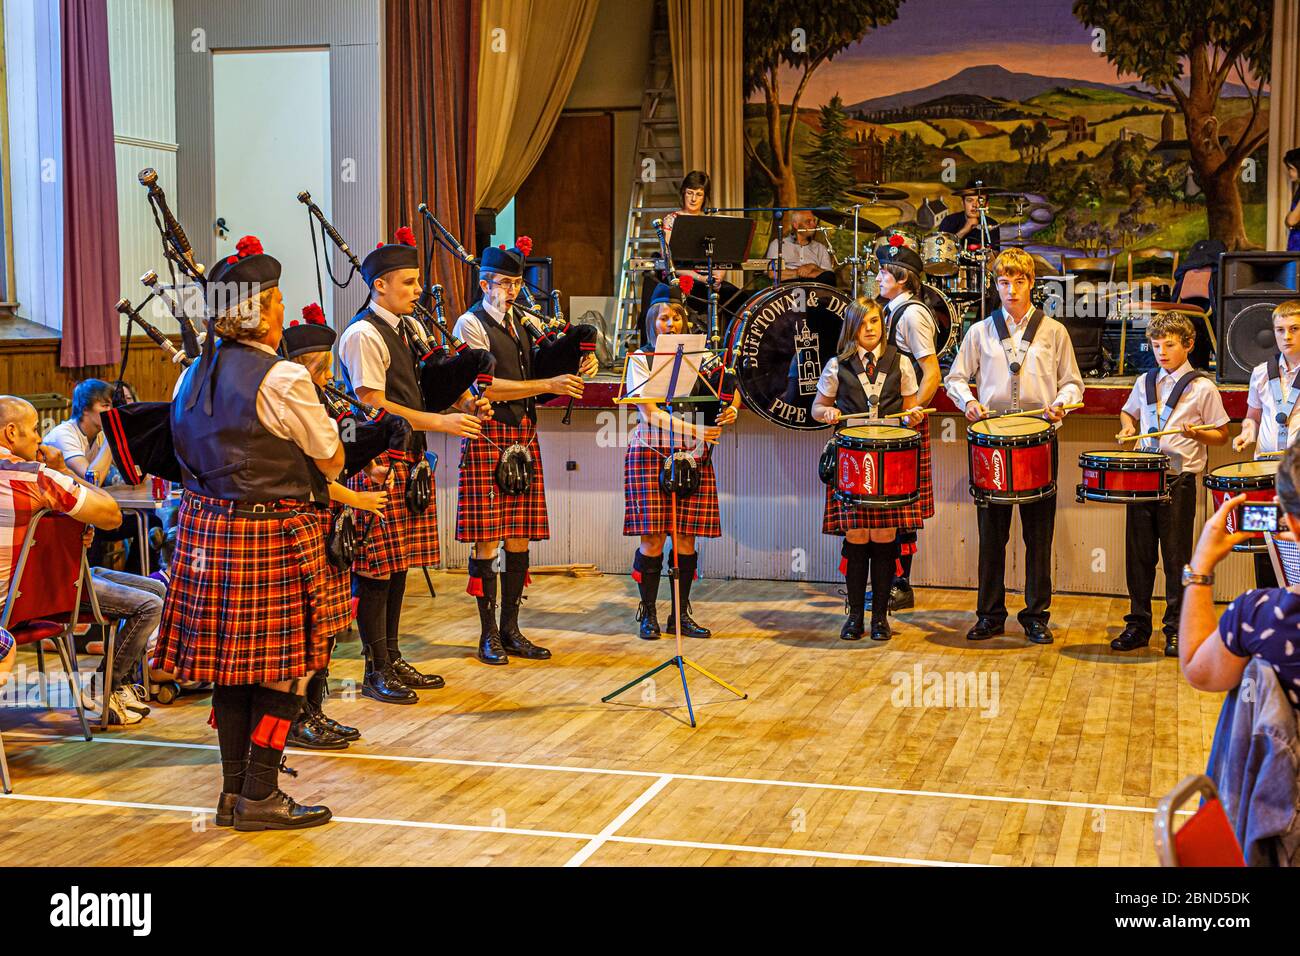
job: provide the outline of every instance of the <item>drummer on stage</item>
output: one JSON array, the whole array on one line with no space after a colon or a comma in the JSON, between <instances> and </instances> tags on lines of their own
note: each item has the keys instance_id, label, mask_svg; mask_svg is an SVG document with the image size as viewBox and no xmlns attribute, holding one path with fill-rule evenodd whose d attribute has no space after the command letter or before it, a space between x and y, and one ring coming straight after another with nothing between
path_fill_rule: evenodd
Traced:
<instances>
[{"instance_id":1,"label":"drummer on stage","mask_svg":"<svg viewBox=\"0 0 1300 956\"><path fill-rule=\"evenodd\" d=\"M811 412L814 419L834 426L846 415L874 412L877 418L903 415L907 409L917 409L917 384L912 364L884 339L883 313L877 302L861 297L846 310L836 354L823 368ZM828 486L822 529L824 534L841 535L846 539L843 547L847 618L839 636L845 640L860 640L863 635L867 583L872 584L871 640L887 642L892 636L888 620L890 586L895 575L898 531L919 528L923 519L920 502L889 508L851 507L834 499L834 488ZM920 475L922 498L933 498L929 468ZM903 425L916 427L924 416L918 413L902 418Z\"/></svg>"},{"instance_id":2,"label":"drummer on stage","mask_svg":"<svg viewBox=\"0 0 1300 956\"><path fill-rule=\"evenodd\" d=\"M963 250L983 245L980 229L980 213L982 194L973 187L959 191L957 195L962 199L963 207L961 211L948 214L936 226L937 231L947 233L954 236ZM995 252L1000 249L1000 222L991 216L985 216L989 232L988 248Z\"/></svg>"},{"instance_id":3,"label":"drummer on stage","mask_svg":"<svg viewBox=\"0 0 1300 956\"><path fill-rule=\"evenodd\" d=\"M1233 441L1233 448L1240 452L1255 443L1257 456L1280 452L1294 443L1300 426L1294 413L1300 398L1300 300L1289 300L1278 305L1273 312L1273 329L1279 356L1255 366L1250 377L1247 414L1243 420L1241 433ZM1256 553L1253 557L1257 588L1277 587L1277 582L1268 553Z\"/></svg>"},{"instance_id":4,"label":"drummer on stage","mask_svg":"<svg viewBox=\"0 0 1300 956\"><path fill-rule=\"evenodd\" d=\"M641 639L654 640L661 636L656 604L664 563L664 544L673 535L680 594L680 618L677 595L670 589L672 612L663 630L674 632L679 621L682 636L708 639L712 632L691 619L689 598L697 566L696 537L721 537L717 486L708 442L717 442L723 427L736 421L740 398L737 391L728 404L718 409L718 403L681 403L682 415L651 402L638 403L639 422L629 438L624 467L625 491L624 536L640 536L640 546L633 557L633 577L639 586L638 632ZM688 317L681 296L689 294L692 280L683 276L680 289L660 283L652 298L647 321L654 323L657 336L685 333ZM666 456L675 452L692 452L699 475L698 489L674 502L661 488L659 478ZM653 364L653 347L648 346L628 356L624 393L636 396L648 378ZM699 378L692 395L712 395L707 384ZM714 424L706 424L709 407L717 412ZM675 536L671 509L676 508ZM673 567L674 555L669 555L668 564Z\"/></svg>"},{"instance_id":5,"label":"drummer on stage","mask_svg":"<svg viewBox=\"0 0 1300 956\"><path fill-rule=\"evenodd\" d=\"M1030 407L1045 407L1044 417L1053 424L1063 421L1066 406L1082 400L1082 379L1066 327L1033 306L1029 297L1034 278L1034 262L1027 252L1013 247L999 254L994 265L1001 308L969 329L944 384L948 395L971 423L997 412ZM1027 637L1032 643L1047 644L1054 640L1048 622L1052 588L1051 569L1056 494L1019 506L1025 547L1025 608L1018 616ZM990 503L977 508L979 539L977 622L966 635L969 641L985 640L1003 633L1007 611L1005 601L1005 558L1013 506ZM972 393L973 382L979 397Z\"/></svg>"},{"instance_id":6,"label":"drummer on stage","mask_svg":"<svg viewBox=\"0 0 1300 956\"><path fill-rule=\"evenodd\" d=\"M803 280L819 282L829 285L835 285L834 267L829 248L818 236L816 215L810 210L794 210L789 215L789 226L779 244L775 237L769 244L766 257L770 262L769 273L775 278L779 252L782 267L779 281Z\"/></svg>"},{"instance_id":7,"label":"drummer on stage","mask_svg":"<svg viewBox=\"0 0 1300 956\"><path fill-rule=\"evenodd\" d=\"M922 260L916 252L903 244L901 237L896 237L897 241L876 248L876 256L880 266L877 278L880 295L886 302L884 317L886 342L895 347L911 365L918 383L917 404L927 408L942 382L936 351L937 325L931 310L918 297L924 279ZM895 611L913 607L916 600L910 582L911 570L917 547L917 529L902 529L898 535L899 555L897 573L891 589L889 609ZM918 427L922 437L921 468L925 475L931 475L931 454L929 422L923 418ZM924 482L925 493L920 503L923 518L931 518L935 512L931 481Z\"/></svg>"}]
</instances>

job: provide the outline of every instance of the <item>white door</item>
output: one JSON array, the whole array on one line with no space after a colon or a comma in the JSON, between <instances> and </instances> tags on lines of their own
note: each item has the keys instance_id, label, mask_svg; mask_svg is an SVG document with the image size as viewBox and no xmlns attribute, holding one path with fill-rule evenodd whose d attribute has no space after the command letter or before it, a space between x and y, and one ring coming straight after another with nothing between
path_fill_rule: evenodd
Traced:
<instances>
[{"instance_id":1,"label":"white door","mask_svg":"<svg viewBox=\"0 0 1300 956\"><path fill-rule=\"evenodd\" d=\"M255 235L262 241L265 251L283 264L280 286L285 304L285 324L300 316L302 307L318 300L314 259L307 228L306 209L295 197L305 188L329 217L331 210L329 83L329 55L327 50L273 50L248 52L217 52L213 59L213 103L215 162L215 218L225 219L228 232L216 241L217 261L234 253L236 242L245 235ZM330 284L325 276L325 301L320 303L331 320Z\"/></svg>"}]
</instances>

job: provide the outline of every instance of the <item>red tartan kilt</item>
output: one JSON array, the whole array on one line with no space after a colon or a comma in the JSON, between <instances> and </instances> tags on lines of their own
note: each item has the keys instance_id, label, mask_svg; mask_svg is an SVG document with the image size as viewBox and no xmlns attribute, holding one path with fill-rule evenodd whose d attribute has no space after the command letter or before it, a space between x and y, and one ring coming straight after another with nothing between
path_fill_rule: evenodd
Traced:
<instances>
[{"instance_id":1,"label":"red tartan kilt","mask_svg":"<svg viewBox=\"0 0 1300 956\"><path fill-rule=\"evenodd\" d=\"M930 421L928 417L923 420L918 429L922 439L919 462L920 476L920 497L918 503L920 507L922 518L929 518L935 516L935 508L931 448L931 436Z\"/></svg>"},{"instance_id":2,"label":"red tartan kilt","mask_svg":"<svg viewBox=\"0 0 1300 956\"><path fill-rule=\"evenodd\" d=\"M222 506L230 503L185 493L180 510L176 546L154 660L155 666L175 673L180 679L242 684L287 680L328 665L329 638L347 626L350 614L330 577L324 544L329 525L327 508L283 501L272 507L287 510L298 506L302 513L289 518L262 520L227 516L194 508L195 500Z\"/></svg>"},{"instance_id":3,"label":"red tartan kilt","mask_svg":"<svg viewBox=\"0 0 1300 956\"><path fill-rule=\"evenodd\" d=\"M541 454L534 427L526 418L523 425L514 427L492 420L485 422L482 435L475 439L462 439L458 494L456 540L461 542L498 541L509 538L540 540L549 539L549 524L547 515ZM526 444L532 457L532 477L528 492L518 496L505 495L496 486L494 475L500 452L514 443Z\"/></svg>"},{"instance_id":4,"label":"red tartan kilt","mask_svg":"<svg viewBox=\"0 0 1300 956\"><path fill-rule=\"evenodd\" d=\"M382 521L370 513L358 512L355 517L359 536L363 533L353 565L353 571L373 576L381 576L403 571L409 568L433 566L440 562L436 501L432 501L423 514L416 516L411 513L405 500L408 479L411 463L399 456L393 457L385 452L384 458L391 470L387 485L389 496ZM358 491L374 491L380 488L362 471L348 480L348 487Z\"/></svg>"},{"instance_id":5,"label":"red tartan kilt","mask_svg":"<svg viewBox=\"0 0 1300 956\"><path fill-rule=\"evenodd\" d=\"M626 452L624 465L625 503L624 536L634 536L671 533L671 499L659 487L658 478L667 449L649 447L634 438ZM700 473L700 486L693 494L677 501L677 528L680 533L704 537L721 537L717 484L711 459L697 460Z\"/></svg>"},{"instance_id":6,"label":"red tartan kilt","mask_svg":"<svg viewBox=\"0 0 1300 956\"><path fill-rule=\"evenodd\" d=\"M843 504L833 498L834 487L827 486L822 531L826 534L843 535L846 530L874 529L916 529L921 527L925 518L931 517L935 514L929 420L925 419L918 428L922 441L919 459L919 499L913 504L890 508L859 508Z\"/></svg>"}]
</instances>

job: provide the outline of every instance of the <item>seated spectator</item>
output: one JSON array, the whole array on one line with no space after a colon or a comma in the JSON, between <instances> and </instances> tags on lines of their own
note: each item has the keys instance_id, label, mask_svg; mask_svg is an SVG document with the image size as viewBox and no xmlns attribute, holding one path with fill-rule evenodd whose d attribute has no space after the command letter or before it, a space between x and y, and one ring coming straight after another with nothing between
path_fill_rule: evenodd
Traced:
<instances>
[{"instance_id":1,"label":"seated spectator","mask_svg":"<svg viewBox=\"0 0 1300 956\"><path fill-rule=\"evenodd\" d=\"M1180 665L1191 686L1204 691L1227 691L1236 688L1251 657L1256 657L1273 668L1293 707L1300 708L1300 595L1285 588L1251 589L1239 595L1218 618L1212 600L1213 571L1235 544L1248 540L1249 533L1226 531L1227 517L1247 499L1243 494L1226 500L1204 526L1196 547L1184 579L1186 587L1180 621ZM1300 536L1300 452L1293 445L1280 459L1276 481L1277 495L1290 536Z\"/></svg>"},{"instance_id":2,"label":"seated spectator","mask_svg":"<svg viewBox=\"0 0 1300 956\"><path fill-rule=\"evenodd\" d=\"M60 451L68 468L91 483L100 487L121 481L114 468L111 452L103 433L101 413L112 408L112 387L102 380L88 379L78 383L73 392L71 415L69 419L55 426L43 437L42 442Z\"/></svg>"}]
</instances>

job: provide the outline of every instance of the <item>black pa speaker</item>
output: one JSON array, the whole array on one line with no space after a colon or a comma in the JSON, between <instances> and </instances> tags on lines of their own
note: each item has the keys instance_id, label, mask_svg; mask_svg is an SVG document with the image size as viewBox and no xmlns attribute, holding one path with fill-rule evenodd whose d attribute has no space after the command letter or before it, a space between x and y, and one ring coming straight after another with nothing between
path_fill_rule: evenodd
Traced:
<instances>
[{"instance_id":1,"label":"black pa speaker","mask_svg":"<svg viewBox=\"0 0 1300 956\"><path fill-rule=\"evenodd\" d=\"M1300 298L1300 253L1227 252L1220 257L1215 321L1218 349L1216 380L1221 383L1247 384L1254 367L1277 352L1272 326L1272 313L1284 301Z\"/></svg>"}]
</instances>

